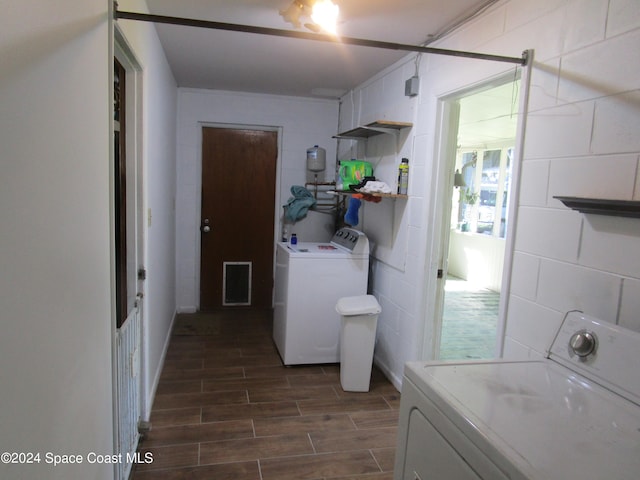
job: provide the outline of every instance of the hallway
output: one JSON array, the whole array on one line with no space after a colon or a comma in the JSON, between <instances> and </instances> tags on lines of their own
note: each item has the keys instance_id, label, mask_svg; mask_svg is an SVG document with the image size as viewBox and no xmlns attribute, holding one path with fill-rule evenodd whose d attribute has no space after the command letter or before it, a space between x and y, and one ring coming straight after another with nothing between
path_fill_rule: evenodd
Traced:
<instances>
[{"instance_id":1,"label":"hallway","mask_svg":"<svg viewBox=\"0 0 640 480\"><path fill-rule=\"evenodd\" d=\"M275 480L297 479L392 480L400 395L385 377L374 368L370 393L346 393L340 387L338 365L283 367L272 340L270 314L236 311L227 313L181 315L177 318L151 415L152 429L140 443L141 454L152 452L154 463L136 465L133 480L194 479Z\"/></svg>"}]
</instances>

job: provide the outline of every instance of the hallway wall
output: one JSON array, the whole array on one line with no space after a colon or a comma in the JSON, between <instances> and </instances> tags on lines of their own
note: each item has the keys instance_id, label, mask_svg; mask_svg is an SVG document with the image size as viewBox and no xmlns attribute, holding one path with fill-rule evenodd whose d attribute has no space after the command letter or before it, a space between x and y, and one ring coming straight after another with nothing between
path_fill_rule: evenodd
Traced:
<instances>
[{"instance_id":1,"label":"hallway wall","mask_svg":"<svg viewBox=\"0 0 640 480\"><path fill-rule=\"evenodd\" d=\"M112 111L112 87L108 78L112 62L111 37L111 1L101 0L47 2L30 0L4 3L0 44L0 143L3 149L0 158L0 297L3 332L0 338L0 451L41 453L40 464L20 465L0 464L0 477L28 479L113 479L114 467L108 463L89 463L87 454L109 455L114 453L112 363L112 339L115 328L112 281L112 135L109 117ZM169 260L175 257L175 170L176 86L152 25L121 24L122 29L142 68L143 110L138 120L143 135L137 148L142 152L145 179L142 202L153 212L153 220L145 232L147 278L144 303L147 402L161 366L162 355L175 312L175 263ZM82 455L83 463L51 466L45 454ZM142 0L120 0L121 8L146 8Z\"/></svg>"},{"instance_id":2,"label":"hallway wall","mask_svg":"<svg viewBox=\"0 0 640 480\"><path fill-rule=\"evenodd\" d=\"M112 324L110 220L109 47L108 2L101 0L44 2L35 0L16 2L2 1L2 34L0 38L0 146L0 313L2 324L0 343L0 452L41 452L42 463L29 465L0 464L0 477L7 479L113 479L113 466L105 464L51 465L45 463L45 452L86 455L90 451L106 454L113 452L111 340Z\"/></svg>"}]
</instances>

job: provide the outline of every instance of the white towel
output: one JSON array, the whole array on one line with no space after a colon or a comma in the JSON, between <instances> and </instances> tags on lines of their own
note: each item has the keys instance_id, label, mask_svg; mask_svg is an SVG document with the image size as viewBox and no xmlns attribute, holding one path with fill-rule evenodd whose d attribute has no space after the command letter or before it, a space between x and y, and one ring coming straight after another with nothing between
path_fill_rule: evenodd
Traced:
<instances>
[{"instance_id":1,"label":"white towel","mask_svg":"<svg viewBox=\"0 0 640 480\"><path fill-rule=\"evenodd\" d=\"M388 194L393 192L387 183L380 181L368 181L363 187L357 190L358 192L365 193L384 193Z\"/></svg>"}]
</instances>

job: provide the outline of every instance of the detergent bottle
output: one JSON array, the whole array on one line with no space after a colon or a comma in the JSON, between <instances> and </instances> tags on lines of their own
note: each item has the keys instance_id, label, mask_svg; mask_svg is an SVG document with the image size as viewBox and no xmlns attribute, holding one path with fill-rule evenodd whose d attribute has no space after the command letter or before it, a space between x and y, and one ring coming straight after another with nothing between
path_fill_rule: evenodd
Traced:
<instances>
[{"instance_id":1,"label":"detergent bottle","mask_svg":"<svg viewBox=\"0 0 640 480\"><path fill-rule=\"evenodd\" d=\"M403 158L399 166L398 173L398 184L397 193L399 194L406 195L408 190L409 161L407 158Z\"/></svg>"}]
</instances>

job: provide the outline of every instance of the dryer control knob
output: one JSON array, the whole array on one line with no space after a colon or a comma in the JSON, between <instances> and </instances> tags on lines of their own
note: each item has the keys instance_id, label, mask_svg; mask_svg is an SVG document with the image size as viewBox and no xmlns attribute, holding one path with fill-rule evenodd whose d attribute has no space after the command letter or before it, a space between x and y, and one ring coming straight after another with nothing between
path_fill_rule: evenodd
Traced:
<instances>
[{"instance_id":1,"label":"dryer control knob","mask_svg":"<svg viewBox=\"0 0 640 480\"><path fill-rule=\"evenodd\" d=\"M583 358L595 352L597 345L597 338L594 333L583 330L575 333L571 338L569 342L569 346L572 352L578 356Z\"/></svg>"}]
</instances>

